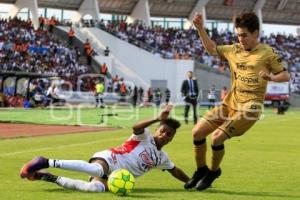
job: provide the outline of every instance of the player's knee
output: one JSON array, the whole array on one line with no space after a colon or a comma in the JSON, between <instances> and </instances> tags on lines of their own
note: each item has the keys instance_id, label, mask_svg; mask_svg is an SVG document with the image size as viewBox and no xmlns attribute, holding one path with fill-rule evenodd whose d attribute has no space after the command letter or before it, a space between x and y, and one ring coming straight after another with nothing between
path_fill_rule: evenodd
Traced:
<instances>
[{"instance_id":1,"label":"player's knee","mask_svg":"<svg viewBox=\"0 0 300 200\"><path fill-rule=\"evenodd\" d=\"M195 127L192 129L192 133L194 140L201 140L205 138L206 136L202 129L198 127Z\"/></svg>"},{"instance_id":2,"label":"player's knee","mask_svg":"<svg viewBox=\"0 0 300 200\"><path fill-rule=\"evenodd\" d=\"M222 145L227 138L226 133L225 135L224 131L220 130L215 131L212 135L211 140L212 145L215 146Z\"/></svg>"},{"instance_id":3,"label":"player's knee","mask_svg":"<svg viewBox=\"0 0 300 200\"><path fill-rule=\"evenodd\" d=\"M192 130L192 133L194 140L201 140L207 137L215 128L214 128L204 120L202 119L200 119L198 123L196 125Z\"/></svg>"}]
</instances>

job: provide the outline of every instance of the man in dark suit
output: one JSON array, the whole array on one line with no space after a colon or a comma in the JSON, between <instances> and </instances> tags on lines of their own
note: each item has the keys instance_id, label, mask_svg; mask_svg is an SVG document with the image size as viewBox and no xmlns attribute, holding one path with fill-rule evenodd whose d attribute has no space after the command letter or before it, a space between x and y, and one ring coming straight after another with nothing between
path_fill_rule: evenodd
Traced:
<instances>
[{"instance_id":1,"label":"man in dark suit","mask_svg":"<svg viewBox=\"0 0 300 200\"><path fill-rule=\"evenodd\" d=\"M182 84L181 91L182 94L185 102L186 102L184 113L185 123L188 124L188 117L190 106L191 104L193 108L193 113L194 125L195 123L196 125L198 116L197 115L197 100L199 92L197 81L198 80L193 79L193 73L192 71L188 71L187 74L188 79L184 80Z\"/></svg>"}]
</instances>

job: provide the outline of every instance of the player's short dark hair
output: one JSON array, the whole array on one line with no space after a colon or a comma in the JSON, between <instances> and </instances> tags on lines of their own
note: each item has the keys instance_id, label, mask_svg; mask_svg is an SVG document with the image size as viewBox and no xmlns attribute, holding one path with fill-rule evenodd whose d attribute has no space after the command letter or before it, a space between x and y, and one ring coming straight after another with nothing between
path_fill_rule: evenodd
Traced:
<instances>
[{"instance_id":1,"label":"player's short dark hair","mask_svg":"<svg viewBox=\"0 0 300 200\"><path fill-rule=\"evenodd\" d=\"M254 12L246 12L235 16L233 19L233 21L236 29L237 28L246 28L252 33L257 30L259 31L259 20L257 16Z\"/></svg>"},{"instance_id":2,"label":"player's short dark hair","mask_svg":"<svg viewBox=\"0 0 300 200\"><path fill-rule=\"evenodd\" d=\"M175 119L171 118L167 118L169 119L163 120L160 122L160 125L164 125L164 124L170 127L171 128L173 128L176 132L176 129L180 127L181 125L179 121Z\"/></svg>"}]
</instances>

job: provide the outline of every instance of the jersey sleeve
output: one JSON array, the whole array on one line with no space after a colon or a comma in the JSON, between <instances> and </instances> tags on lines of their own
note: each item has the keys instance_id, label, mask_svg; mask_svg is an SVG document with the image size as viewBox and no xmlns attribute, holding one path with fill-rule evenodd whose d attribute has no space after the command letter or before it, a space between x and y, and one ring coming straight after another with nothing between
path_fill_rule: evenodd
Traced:
<instances>
[{"instance_id":1,"label":"jersey sleeve","mask_svg":"<svg viewBox=\"0 0 300 200\"><path fill-rule=\"evenodd\" d=\"M284 67L282 61L280 57L274 50L273 48L273 51L270 51L270 56L268 58L268 62L267 60L268 64L269 70L274 74L278 73L282 71L284 71Z\"/></svg>"},{"instance_id":2,"label":"jersey sleeve","mask_svg":"<svg viewBox=\"0 0 300 200\"><path fill-rule=\"evenodd\" d=\"M235 47L233 46L235 45L220 45L216 47L217 52L219 56L227 59L230 52L233 52Z\"/></svg>"},{"instance_id":3,"label":"jersey sleeve","mask_svg":"<svg viewBox=\"0 0 300 200\"><path fill-rule=\"evenodd\" d=\"M148 130L150 129L145 128L143 133L141 134L137 134L139 135L132 134L130 138L128 139L131 140L135 140L139 141L148 140L150 138L151 134L152 133Z\"/></svg>"},{"instance_id":4,"label":"jersey sleeve","mask_svg":"<svg viewBox=\"0 0 300 200\"><path fill-rule=\"evenodd\" d=\"M176 166L175 165L169 158L166 152L162 151L161 150L162 155L161 156L161 161L160 165L159 165L156 167L163 170L167 170L172 169Z\"/></svg>"}]
</instances>

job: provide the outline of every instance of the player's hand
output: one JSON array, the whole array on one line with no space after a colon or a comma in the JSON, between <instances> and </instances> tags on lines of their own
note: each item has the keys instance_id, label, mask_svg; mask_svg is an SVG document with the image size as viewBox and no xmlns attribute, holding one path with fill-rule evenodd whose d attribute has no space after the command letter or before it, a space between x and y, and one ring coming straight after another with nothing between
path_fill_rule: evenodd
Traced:
<instances>
[{"instance_id":1,"label":"player's hand","mask_svg":"<svg viewBox=\"0 0 300 200\"><path fill-rule=\"evenodd\" d=\"M271 81L272 79L271 74L264 71L260 71L259 74L259 76L268 81Z\"/></svg>"},{"instance_id":2,"label":"player's hand","mask_svg":"<svg viewBox=\"0 0 300 200\"><path fill-rule=\"evenodd\" d=\"M168 118L169 114L173 107L173 105L167 105L167 107L166 105L160 114L157 118L159 119L157 120L164 120Z\"/></svg>"},{"instance_id":3,"label":"player's hand","mask_svg":"<svg viewBox=\"0 0 300 200\"><path fill-rule=\"evenodd\" d=\"M196 28L198 29L202 29L203 27L203 19L202 14L198 13L196 13L193 19L193 23Z\"/></svg>"}]
</instances>

